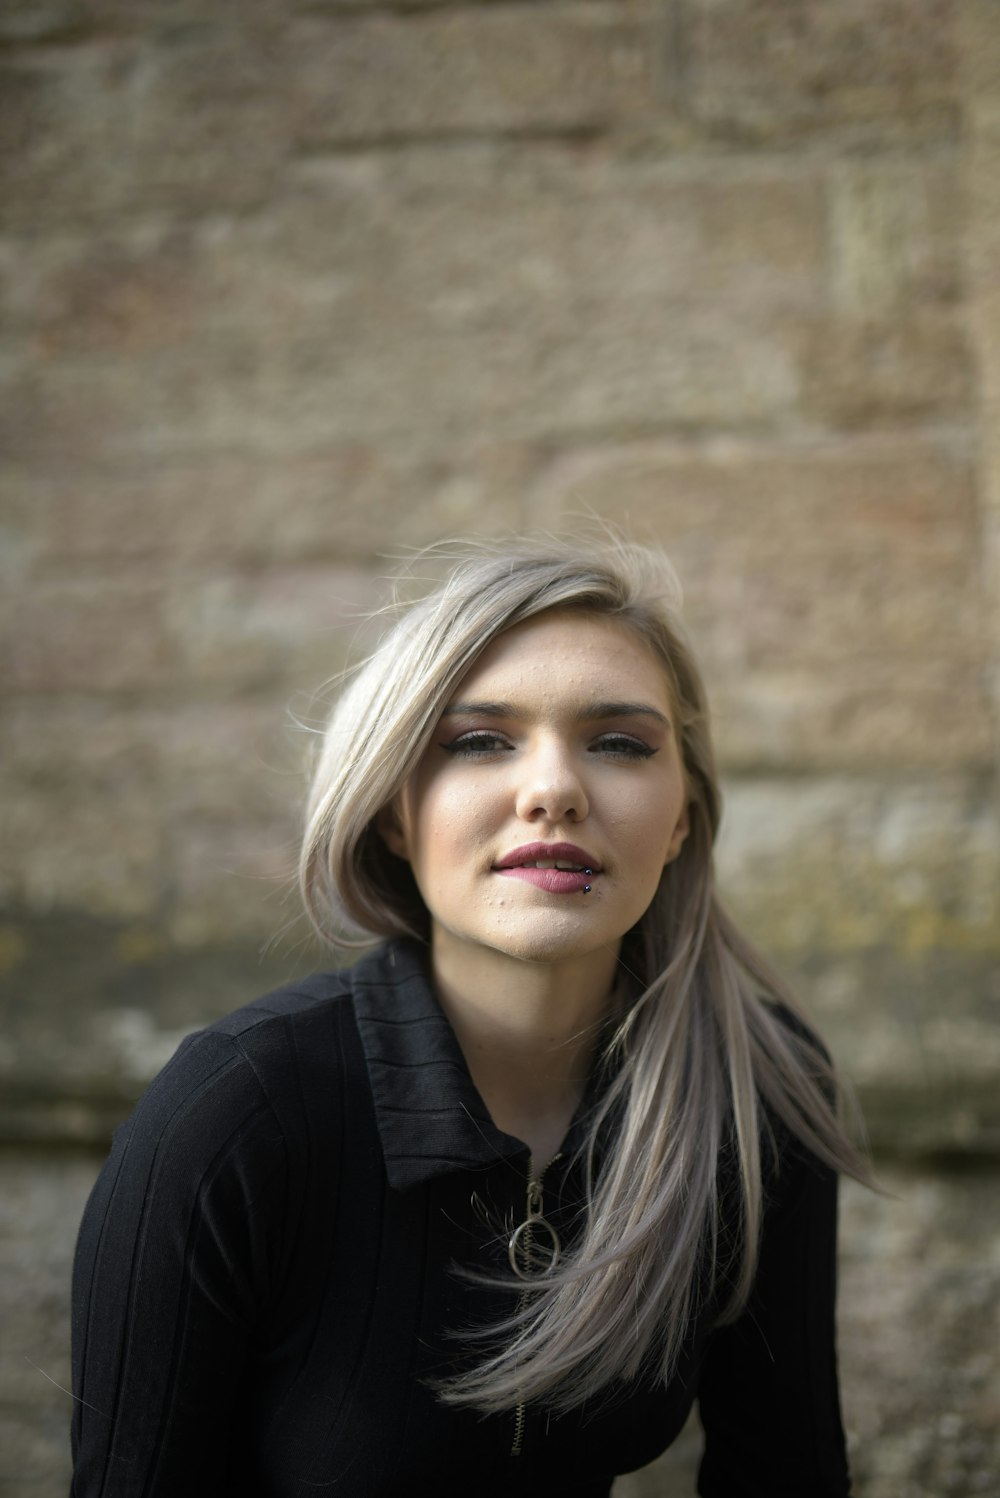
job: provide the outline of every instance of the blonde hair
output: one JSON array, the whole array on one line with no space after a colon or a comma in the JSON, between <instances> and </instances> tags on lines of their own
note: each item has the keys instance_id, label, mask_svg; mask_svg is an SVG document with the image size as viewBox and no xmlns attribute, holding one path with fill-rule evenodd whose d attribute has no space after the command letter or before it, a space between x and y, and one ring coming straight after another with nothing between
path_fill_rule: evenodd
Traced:
<instances>
[{"instance_id":1,"label":"blonde hair","mask_svg":"<svg viewBox=\"0 0 1000 1498\"><path fill-rule=\"evenodd\" d=\"M552 540L450 551L451 570L440 588L405 612L342 694L326 729L309 799L299 878L306 908L319 934L340 945L403 934L427 940L429 919L408 866L387 851L374 822L412 774L448 701L478 656L500 634L526 619L560 608L613 618L630 627L661 661L675 700L692 827L677 858L667 865L653 902L627 940L627 957L639 990L617 1022L609 1047L611 1080L592 1122L587 1150L588 1200L580 1241L566 1263L536 1281L520 1310L492 1330L495 1340L477 1367L446 1384L441 1397L492 1412L532 1399L565 1409L654 1364L669 1378L694 1311L724 1290L720 1320L732 1319L745 1304L754 1280L764 1196L762 1152L777 1120L825 1165L865 1180L869 1173L838 1118L835 1078L811 1031L794 1019L795 999L722 909L714 889L712 850L722 812L704 686L679 617L679 587L665 557L642 547L604 536L599 547ZM735 1245L720 1199L719 1170L728 1155L737 1161L739 1211Z\"/></svg>"}]
</instances>

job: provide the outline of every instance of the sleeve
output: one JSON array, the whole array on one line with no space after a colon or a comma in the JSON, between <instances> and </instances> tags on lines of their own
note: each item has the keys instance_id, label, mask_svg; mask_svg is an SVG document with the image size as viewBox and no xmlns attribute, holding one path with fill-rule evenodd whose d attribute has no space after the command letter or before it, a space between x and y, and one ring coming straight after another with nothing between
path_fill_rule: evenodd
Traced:
<instances>
[{"instance_id":1,"label":"sleeve","mask_svg":"<svg viewBox=\"0 0 1000 1498\"><path fill-rule=\"evenodd\" d=\"M120 1130L86 1208L77 1247L73 1280L73 1498L196 1498L231 1491L239 1412L252 1342L276 1256L283 1155L280 1129L252 1070L230 1038L208 1031L186 1043Z\"/></svg>"},{"instance_id":2,"label":"sleeve","mask_svg":"<svg viewBox=\"0 0 1000 1498\"><path fill-rule=\"evenodd\" d=\"M718 1329L711 1337L700 1375L698 1396L706 1447L699 1473L698 1494L710 1498L847 1498L850 1484L839 1401L835 1338L837 1176L813 1158L799 1150L790 1154L779 1182L781 1195L767 1216L755 1287L745 1311L736 1322Z\"/></svg>"}]
</instances>

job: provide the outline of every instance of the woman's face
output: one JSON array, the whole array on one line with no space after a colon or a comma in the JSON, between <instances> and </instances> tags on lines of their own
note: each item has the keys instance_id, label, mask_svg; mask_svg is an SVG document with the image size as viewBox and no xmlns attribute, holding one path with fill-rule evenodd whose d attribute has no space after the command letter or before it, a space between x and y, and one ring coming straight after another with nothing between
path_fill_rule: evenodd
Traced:
<instances>
[{"instance_id":1,"label":"woman's face","mask_svg":"<svg viewBox=\"0 0 1000 1498\"><path fill-rule=\"evenodd\" d=\"M508 630L490 645L459 685L415 773L379 825L390 850L408 860L430 915L435 952L446 943L453 957L483 947L524 961L557 962L616 946L651 903L665 865L677 856L688 830L687 796L670 688L655 655L628 627L609 618L556 610Z\"/></svg>"}]
</instances>

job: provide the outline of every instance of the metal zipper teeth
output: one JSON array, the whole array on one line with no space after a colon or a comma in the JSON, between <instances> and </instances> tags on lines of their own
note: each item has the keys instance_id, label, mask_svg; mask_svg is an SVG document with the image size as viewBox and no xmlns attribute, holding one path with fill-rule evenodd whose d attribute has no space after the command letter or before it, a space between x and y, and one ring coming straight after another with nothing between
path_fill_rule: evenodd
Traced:
<instances>
[{"instance_id":1,"label":"metal zipper teeth","mask_svg":"<svg viewBox=\"0 0 1000 1498\"><path fill-rule=\"evenodd\" d=\"M537 1191L538 1216L542 1214L544 1205L542 1190L542 1182L549 1167L562 1157L558 1153L548 1162L536 1179L533 1159L529 1154L529 1168L526 1192L526 1222L530 1223L531 1218L532 1190ZM521 1456L527 1415L527 1404L521 1400L515 1407L514 1416L514 1432L510 1455L514 1458ZM528 1304L529 1291L523 1290L519 1296L518 1307L519 1314ZM529 1254L532 1246L531 1230L529 1225L525 1231L525 1243Z\"/></svg>"},{"instance_id":2,"label":"metal zipper teeth","mask_svg":"<svg viewBox=\"0 0 1000 1498\"><path fill-rule=\"evenodd\" d=\"M510 1454L513 1459L521 1455L526 1417L526 1405L522 1402L517 1405L515 1409L513 1441Z\"/></svg>"}]
</instances>

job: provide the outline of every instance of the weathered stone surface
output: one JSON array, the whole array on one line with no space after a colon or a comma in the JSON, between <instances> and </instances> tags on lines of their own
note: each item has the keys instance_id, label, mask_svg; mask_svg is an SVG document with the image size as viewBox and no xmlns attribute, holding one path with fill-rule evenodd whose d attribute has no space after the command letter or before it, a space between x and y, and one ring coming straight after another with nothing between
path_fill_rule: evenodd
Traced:
<instances>
[{"instance_id":1,"label":"weathered stone surface","mask_svg":"<svg viewBox=\"0 0 1000 1498\"><path fill-rule=\"evenodd\" d=\"M966 257L970 336L975 354L981 422L980 498L982 517L982 569L988 636L992 644L994 663L988 678L996 720L1000 724L1000 540L1000 277L996 274L1000 258L1000 42L994 6L986 0L965 0L960 9L963 75L965 89L968 138L963 181L967 211Z\"/></svg>"},{"instance_id":2,"label":"weathered stone surface","mask_svg":"<svg viewBox=\"0 0 1000 1498\"><path fill-rule=\"evenodd\" d=\"M384 14L351 21L339 16L304 19L290 28L285 64L296 81L298 144L313 144L439 133L591 128L650 114L658 102L657 85L670 40L663 7L645 1L607 4L587 0L581 4L558 3L536 8L531 19L531 45L525 49L523 12L517 5L435 10L418 18Z\"/></svg>"},{"instance_id":3,"label":"weathered stone surface","mask_svg":"<svg viewBox=\"0 0 1000 1498\"><path fill-rule=\"evenodd\" d=\"M308 944L302 924L283 930L287 920L273 921L270 942L259 947L250 941L186 953L156 919L139 919L127 924L55 916L46 921L8 920L0 929L0 1011L2 1015L0 1143L61 1142L102 1144L185 1034L304 973L334 966L333 959Z\"/></svg>"},{"instance_id":4,"label":"weathered stone surface","mask_svg":"<svg viewBox=\"0 0 1000 1498\"><path fill-rule=\"evenodd\" d=\"M847 208L834 214L834 297L853 303L890 298L880 317L824 309L823 181L808 169L741 164L737 172L716 165L711 181L689 166L615 159L582 148L494 148L483 145L441 154L426 151L319 164L255 216L180 229L157 226L58 239L39 253L33 240L8 241L2 253L12 325L21 331L8 370L4 425L7 452L133 456L249 447L289 453L345 442L502 436L787 420L798 404L823 419L870 425L875 419L953 416L965 408L968 374L964 332L950 301L957 261L945 214L905 275L892 234L870 231L868 249L847 250L860 238ZM935 172L911 166L907 213L934 197ZM854 198L838 177L831 189L835 202Z\"/></svg>"},{"instance_id":5,"label":"weathered stone surface","mask_svg":"<svg viewBox=\"0 0 1000 1498\"><path fill-rule=\"evenodd\" d=\"M280 704L229 701L226 705L187 703L173 710L111 705L92 697L67 701L44 698L13 703L1 719L3 835L0 839L0 883L5 897L37 911L74 910L162 921L164 914L198 902L206 883L214 882L214 896L200 913L216 936L228 911L240 911L239 929L262 933L276 929L273 882L287 874L288 847L295 840L307 730L293 730ZM297 707L305 714L310 702L304 693ZM76 746L68 762L66 744Z\"/></svg>"},{"instance_id":6,"label":"weathered stone surface","mask_svg":"<svg viewBox=\"0 0 1000 1498\"><path fill-rule=\"evenodd\" d=\"M169 682L176 655L165 626L163 581L153 573L109 576L103 569L71 577L32 580L19 596L9 594L2 603L5 629L9 643L3 674L6 689L76 691L83 682L100 691L137 686L162 687Z\"/></svg>"},{"instance_id":7,"label":"weathered stone surface","mask_svg":"<svg viewBox=\"0 0 1000 1498\"><path fill-rule=\"evenodd\" d=\"M329 447L332 441L370 442L432 435L438 445L477 436L511 438L620 427L773 420L792 409L804 380L801 324L822 286L821 192L813 172L785 166L716 171L711 179L672 163L616 159L583 148L470 146L445 154L423 151L321 164L259 217L214 221L194 235L177 237L146 273L134 242L116 250L125 281L96 299L84 344L47 356L45 270L37 271L32 298L42 320L37 337L28 324L7 381L3 438L10 454L116 457L241 448L285 453ZM96 278L95 248L80 240L77 266L66 249L52 261L56 301L74 302ZM189 336L168 335L152 359L140 323L149 318L152 332L166 321Z\"/></svg>"},{"instance_id":8,"label":"weathered stone surface","mask_svg":"<svg viewBox=\"0 0 1000 1498\"><path fill-rule=\"evenodd\" d=\"M300 566L239 575L193 579L174 588L168 607L169 630L177 646L181 676L192 683L217 683L230 692L239 684L254 688L289 679L301 685L317 683L339 672L370 635L366 625L367 614L385 600L387 588L365 569L324 565Z\"/></svg>"},{"instance_id":9,"label":"weathered stone surface","mask_svg":"<svg viewBox=\"0 0 1000 1498\"><path fill-rule=\"evenodd\" d=\"M839 312L856 318L905 317L908 302L954 302L960 297L960 263L955 226L962 209L959 153L954 147L923 154L893 152L878 156L848 157L837 161L829 171L829 197L832 301Z\"/></svg>"},{"instance_id":10,"label":"weathered stone surface","mask_svg":"<svg viewBox=\"0 0 1000 1498\"><path fill-rule=\"evenodd\" d=\"M130 44L111 40L100 46L45 50L29 56L18 54L0 59L0 185L6 225L34 226L54 213L57 218L79 212L96 219L121 202L129 180L129 160L121 150L122 98L134 66L135 50Z\"/></svg>"},{"instance_id":11,"label":"weathered stone surface","mask_svg":"<svg viewBox=\"0 0 1000 1498\"><path fill-rule=\"evenodd\" d=\"M23 701L9 709L1 724L3 835L0 839L0 886L6 899L38 911L81 911L105 918L118 911L133 919L169 923L173 940L226 940L233 929L260 941L274 935L289 919L281 900L294 864L300 805L305 785L303 767L318 709L310 693L283 701L186 704L173 710L108 705L99 699ZM69 770L66 742L78 745Z\"/></svg>"},{"instance_id":12,"label":"weathered stone surface","mask_svg":"<svg viewBox=\"0 0 1000 1498\"><path fill-rule=\"evenodd\" d=\"M852 1188L845 1191L841 1337L846 1419L852 1434L858 1492L875 1495L905 1492L918 1498L989 1493L1000 1468L1000 1436L996 1416L1000 1394L995 1347L1000 1326L997 1179L989 1172L938 1178L885 1171L885 1185L898 1199L879 1200Z\"/></svg>"},{"instance_id":13,"label":"weathered stone surface","mask_svg":"<svg viewBox=\"0 0 1000 1498\"><path fill-rule=\"evenodd\" d=\"M98 223L108 213L130 213L136 205L215 209L266 201L280 185L282 169L293 156L322 146L453 133L586 131L653 112L662 98L660 79L669 40L662 8L648 0L608 3L586 0L542 6L533 16L531 48L524 49L522 7L501 5L435 10L422 15L296 15L280 9L207 13L151 17L140 27L130 15L111 29L75 35L72 11L37 18L37 39L50 42L44 50L23 48L3 67L0 182L10 221L27 226L74 217ZM34 39L23 19L18 39Z\"/></svg>"},{"instance_id":14,"label":"weathered stone surface","mask_svg":"<svg viewBox=\"0 0 1000 1498\"><path fill-rule=\"evenodd\" d=\"M1000 1106L995 1081L1000 1072L1000 829L989 783L935 778L802 780L795 783L739 782L731 785L719 857L723 891L747 931L777 960L812 1009L842 1069L859 1090L873 1141L899 1154L924 1154L943 1149L985 1154L1000 1148Z\"/></svg>"},{"instance_id":15,"label":"weathered stone surface","mask_svg":"<svg viewBox=\"0 0 1000 1498\"><path fill-rule=\"evenodd\" d=\"M365 639L364 617L384 599L387 587L366 570L347 566L300 566L254 573L180 573L168 578L134 568L114 579L102 572L70 578L30 579L20 594L9 594L3 610L11 641L4 675L6 687L28 692L77 691L84 682L93 690L168 691L182 682L196 695L209 684L222 685L232 695L282 681L312 684L336 673Z\"/></svg>"},{"instance_id":16,"label":"weathered stone surface","mask_svg":"<svg viewBox=\"0 0 1000 1498\"><path fill-rule=\"evenodd\" d=\"M719 852L720 873L751 929L763 931L766 944L790 953L830 952L889 947L898 954L930 954L934 949L994 952L1000 941L1000 844L996 807L989 782L963 777L806 777L790 781L742 779L729 784Z\"/></svg>"},{"instance_id":17,"label":"weathered stone surface","mask_svg":"<svg viewBox=\"0 0 1000 1498\"><path fill-rule=\"evenodd\" d=\"M929 411L960 413L967 408L972 372L961 293L963 271L957 227L963 216L959 154L952 146L921 154L888 152L880 156L846 157L832 165L828 181L829 315L818 318L811 331L804 405L823 419L852 426L873 425L891 413L909 419Z\"/></svg>"},{"instance_id":18,"label":"weathered stone surface","mask_svg":"<svg viewBox=\"0 0 1000 1498\"><path fill-rule=\"evenodd\" d=\"M855 138L876 135L879 140L948 137L957 132L960 107L955 30L956 6L948 0L845 0L835 6L816 0L789 6L781 0L702 0L687 7L692 107L700 120L739 138L797 140L805 133L850 130Z\"/></svg>"},{"instance_id":19,"label":"weathered stone surface","mask_svg":"<svg viewBox=\"0 0 1000 1498\"><path fill-rule=\"evenodd\" d=\"M90 797L81 781L57 794L16 786L14 775L4 775L5 791L17 793L18 801L4 808L0 877L3 903L25 901L35 912L79 908L104 916L149 917L158 910L164 880L166 837L161 811L127 785Z\"/></svg>"},{"instance_id":20,"label":"weathered stone surface","mask_svg":"<svg viewBox=\"0 0 1000 1498\"><path fill-rule=\"evenodd\" d=\"M801 401L806 412L823 426L859 428L920 420L960 420L969 407L973 385L967 331L963 317L950 309L916 306L905 321L891 323L826 319L805 331L801 360L806 373Z\"/></svg>"},{"instance_id":21,"label":"weathered stone surface","mask_svg":"<svg viewBox=\"0 0 1000 1498\"><path fill-rule=\"evenodd\" d=\"M438 454L421 452L419 440L412 446L350 444L309 453L256 458L232 452L167 463L146 459L80 471L73 463L0 465L1 565L15 585L27 586L33 570L96 559L102 566L148 560L167 573L229 561L261 568L306 561L364 559L382 574L408 554L445 536L520 532L529 526L529 476L543 459L531 445L458 442Z\"/></svg>"},{"instance_id":22,"label":"weathered stone surface","mask_svg":"<svg viewBox=\"0 0 1000 1498\"><path fill-rule=\"evenodd\" d=\"M218 205L242 206L258 202L276 189L290 145L280 97L272 97L277 62L263 41L258 49L237 43L227 28L209 25L196 28L197 46L181 27L178 39L110 32L76 45L15 52L0 71L0 182L7 224L33 230L41 224L81 221L98 225L111 216L168 205L209 210ZM189 87L170 96L171 62L178 57L187 65Z\"/></svg>"},{"instance_id":23,"label":"weathered stone surface","mask_svg":"<svg viewBox=\"0 0 1000 1498\"><path fill-rule=\"evenodd\" d=\"M77 1225L97 1167L94 1158L72 1154L50 1158L14 1157L2 1151L0 1163L0 1314L5 1331L0 1348L0 1495L4 1498L56 1498L67 1491L69 1475L69 1423L71 1412L69 1339L69 1278Z\"/></svg>"}]
</instances>

